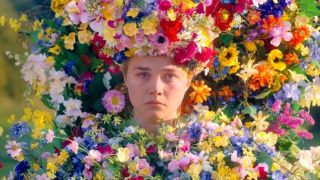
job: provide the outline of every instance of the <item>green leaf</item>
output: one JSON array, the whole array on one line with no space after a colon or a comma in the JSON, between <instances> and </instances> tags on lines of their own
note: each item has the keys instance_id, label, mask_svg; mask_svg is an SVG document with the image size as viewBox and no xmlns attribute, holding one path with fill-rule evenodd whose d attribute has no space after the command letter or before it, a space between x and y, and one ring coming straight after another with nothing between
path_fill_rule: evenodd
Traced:
<instances>
[{"instance_id":1,"label":"green leaf","mask_svg":"<svg viewBox=\"0 0 320 180\"><path fill-rule=\"evenodd\" d=\"M104 63L100 60L96 58L92 58L91 66L90 67L90 71L93 72L94 72L95 69L99 66L103 64Z\"/></svg>"},{"instance_id":2,"label":"green leaf","mask_svg":"<svg viewBox=\"0 0 320 180\"><path fill-rule=\"evenodd\" d=\"M219 36L219 41L221 41L221 42L224 46L228 46L229 45L233 38L234 37L230 34L226 33L221 33Z\"/></svg>"},{"instance_id":3,"label":"green leaf","mask_svg":"<svg viewBox=\"0 0 320 180\"><path fill-rule=\"evenodd\" d=\"M54 106L55 105L51 102L51 98L49 94L45 94L41 96L41 100L43 104L47 107L51 109L55 109Z\"/></svg>"},{"instance_id":4,"label":"green leaf","mask_svg":"<svg viewBox=\"0 0 320 180\"><path fill-rule=\"evenodd\" d=\"M253 106L250 106L246 107L243 111L243 113L251 115L255 115L257 113L257 109Z\"/></svg>"},{"instance_id":5,"label":"green leaf","mask_svg":"<svg viewBox=\"0 0 320 180\"><path fill-rule=\"evenodd\" d=\"M272 92L271 90L266 90L268 91L265 91L254 97L256 99L263 99L270 95Z\"/></svg>"},{"instance_id":6,"label":"green leaf","mask_svg":"<svg viewBox=\"0 0 320 180\"><path fill-rule=\"evenodd\" d=\"M257 157L257 161L255 162L260 163L264 163L268 164L269 167L272 167L273 161L271 157L265 152L261 152L259 153L258 153Z\"/></svg>"}]
</instances>

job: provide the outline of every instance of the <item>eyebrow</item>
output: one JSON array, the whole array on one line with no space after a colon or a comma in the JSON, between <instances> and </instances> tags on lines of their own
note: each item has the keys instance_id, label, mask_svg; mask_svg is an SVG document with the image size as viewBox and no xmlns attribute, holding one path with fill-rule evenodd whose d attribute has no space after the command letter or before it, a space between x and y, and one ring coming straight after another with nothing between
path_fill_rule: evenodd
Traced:
<instances>
[{"instance_id":1,"label":"eyebrow","mask_svg":"<svg viewBox=\"0 0 320 180\"><path fill-rule=\"evenodd\" d=\"M147 67L143 67L139 66L137 67L136 67L133 69L138 70L147 71L151 71L151 69Z\"/></svg>"}]
</instances>

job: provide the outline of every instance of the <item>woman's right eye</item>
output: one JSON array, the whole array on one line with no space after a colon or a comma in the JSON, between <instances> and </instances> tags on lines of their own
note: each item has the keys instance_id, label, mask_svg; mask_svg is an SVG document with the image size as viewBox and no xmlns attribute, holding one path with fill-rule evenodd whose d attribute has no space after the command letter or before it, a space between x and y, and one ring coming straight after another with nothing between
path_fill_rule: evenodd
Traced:
<instances>
[{"instance_id":1,"label":"woman's right eye","mask_svg":"<svg viewBox=\"0 0 320 180\"><path fill-rule=\"evenodd\" d=\"M138 73L137 76L140 78L144 79L148 79L150 76L150 74L146 72L140 72L142 73Z\"/></svg>"}]
</instances>

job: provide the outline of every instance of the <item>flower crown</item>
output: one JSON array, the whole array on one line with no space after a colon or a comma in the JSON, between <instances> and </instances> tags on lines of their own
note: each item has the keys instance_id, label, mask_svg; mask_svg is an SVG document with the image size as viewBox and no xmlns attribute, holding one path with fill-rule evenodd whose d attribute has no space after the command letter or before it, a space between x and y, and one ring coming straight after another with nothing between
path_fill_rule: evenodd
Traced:
<instances>
[{"instance_id":1,"label":"flower crown","mask_svg":"<svg viewBox=\"0 0 320 180\"><path fill-rule=\"evenodd\" d=\"M188 70L195 71L201 71L205 67L210 65L216 52L213 48L213 41L221 29L225 29L226 24L219 28L214 25L222 21L214 18L213 15L219 8L216 3L187 0L179 1L156 1L128 0L124 1L116 0L80 0L70 2L66 5L65 10L73 24L86 23L90 23L90 27L96 34L97 38L102 37L104 41L100 47L107 57L111 58L117 64L121 64L129 58L133 56L144 56L148 55L155 56L165 55L174 59L177 64L184 65ZM230 24L228 17L224 23Z\"/></svg>"}]
</instances>

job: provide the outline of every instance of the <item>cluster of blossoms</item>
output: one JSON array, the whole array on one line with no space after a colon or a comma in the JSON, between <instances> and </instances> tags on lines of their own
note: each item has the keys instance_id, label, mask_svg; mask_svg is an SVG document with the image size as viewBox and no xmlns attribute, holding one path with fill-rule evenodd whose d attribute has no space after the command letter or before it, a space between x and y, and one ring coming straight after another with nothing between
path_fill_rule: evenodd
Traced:
<instances>
[{"instance_id":1,"label":"cluster of blossoms","mask_svg":"<svg viewBox=\"0 0 320 180\"><path fill-rule=\"evenodd\" d=\"M78 179L184 179L278 179L320 177L319 154L319 147L313 147L309 150L303 150L298 145L306 139L314 138L306 128L316 123L308 112L310 106L320 106L320 65L320 33L306 16L300 13L295 1L285 0L193 1L188 0L51 0L51 9L56 14L54 18L34 21L33 26L26 34L33 39L32 54L28 54L22 66L23 79L27 82L31 89L53 113L26 107L23 117L17 119L12 115L8 121L12 124L10 136L5 147L9 156L19 162L8 179L67 179L71 177ZM156 137L137 127L128 117L129 111L121 74L120 65L134 56L165 55L174 59L177 64L182 65L189 71L205 70L197 76L195 81L191 83L190 92L183 103L182 114L174 127L164 124ZM28 18L24 15L17 20L9 18L8 23L12 29L19 30ZM1 28L8 21L1 15L0 20ZM9 54L21 64L22 57Z\"/></svg>"}]
</instances>

